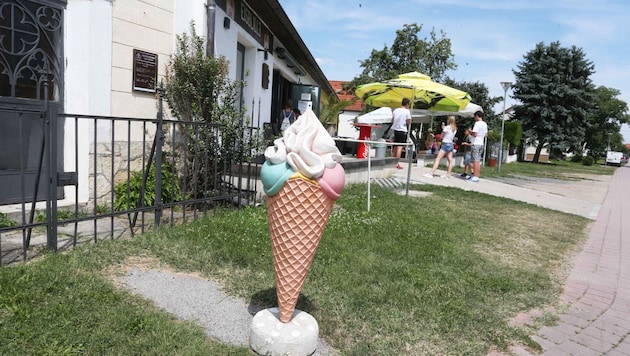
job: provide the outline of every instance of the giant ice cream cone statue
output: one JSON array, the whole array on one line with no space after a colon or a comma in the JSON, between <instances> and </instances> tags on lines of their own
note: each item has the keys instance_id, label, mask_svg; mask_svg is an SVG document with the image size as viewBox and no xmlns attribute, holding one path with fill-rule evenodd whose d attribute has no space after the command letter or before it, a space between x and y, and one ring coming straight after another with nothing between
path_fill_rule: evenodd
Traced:
<instances>
[{"instance_id":1,"label":"giant ice cream cone statue","mask_svg":"<svg viewBox=\"0 0 630 356\"><path fill-rule=\"evenodd\" d=\"M308 110L284 132L283 137L274 141L274 146L267 149L265 153L266 161L261 170L262 181L267 198L268 216L271 239L280 321L286 323L291 321L299 295L325 228L335 200L339 197L345 184L345 173L340 163L341 155L334 142L312 110Z\"/></svg>"}]
</instances>

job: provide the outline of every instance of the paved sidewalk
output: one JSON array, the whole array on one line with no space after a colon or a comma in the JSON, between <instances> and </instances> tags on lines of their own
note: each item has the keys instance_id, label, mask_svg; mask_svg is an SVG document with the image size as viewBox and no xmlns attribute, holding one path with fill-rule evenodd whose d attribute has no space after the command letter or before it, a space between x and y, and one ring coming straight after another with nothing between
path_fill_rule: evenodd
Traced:
<instances>
[{"instance_id":1,"label":"paved sidewalk","mask_svg":"<svg viewBox=\"0 0 630 356\"><path fill-rule=\"evenodd\" d=\"M558 326L542 328L534 339L544 348L544 355L630 355L630 190L628 184L630 180L630 165L617 169L610 183L607 195L596 219L583 250L576 259L565 286L562 299L569 307L568 312L560 317ZM524 352L517 352L522 355L529 355Z\"/></svg>"},{"instance_id":2,"label":"paved sidewalk","mask_svg":"<svg viewBox=\"0 0 630 356\"><path fill-rule=\"evenodd\" d=\"M569 276L565 285L562 300L568 311L560 317L558 324L552 327L544 327L532 338L543 347L543 355L572 355L577 356L606 355L613 356L630 355L630 185L630 165L618 169L610 179L606 193L600 191L590 195L580 193L574 185L568 187L567 192L574 191L577 198L542 192L527 188L484 179L479 183L467 183L457 178L443 179L439 177L426 178L421 175L430 170L424 167L411 167L410 182L454 186L523 201L552 209L583 216L595 220L583 249L573 262ZM521 347L514 347L510 350L517 355L536 355ZM407 170L396 172L397 179L407 179ZM602 189L602 184L593 184L592 189ZM598 204L598 193L606 197ZM589 189L588 185L581 189ZM438 171L442 176L445 172Z\"/></svg>"},{"instance_id":3,"label":"paved sidewalk","mask_svg":"<svg viewBox=\"0 0 630 356\"><path fill-rule=\"evenodd\" d=\"M453 176L448 179L444 179L445 171L437 170L435 178L428 178L423 175L431 171L429 167L419 167L414 163L408 172L408 163L401 163L404 169L396 171L394 177L404 183L408 176L411 184L429 184L456 187L465 190L474 191L521 201L554 210L581 216L595 220L607 191L611 176L593 176L591 180L573 181L547 180L555 182L544 184L538 179L529 182L522 180L516 182L512 180L500 181L496 179L486 179L482 177L479 183L468 183L463 179Z\"/></svg>"}]
</instances>

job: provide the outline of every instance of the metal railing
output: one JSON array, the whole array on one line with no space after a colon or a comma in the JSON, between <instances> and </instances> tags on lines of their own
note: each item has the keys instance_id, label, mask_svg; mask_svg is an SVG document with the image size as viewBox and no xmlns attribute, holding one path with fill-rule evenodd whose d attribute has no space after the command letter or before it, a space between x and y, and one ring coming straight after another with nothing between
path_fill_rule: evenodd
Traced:
<instances>
[{"instance_id":1,"label":"metal railing","mask_svg":"<svg viewBox=\"0 0 630 356\"><path fill-rule=\"evenodd\" d=\"M58 114L53 110L46 110L40 114L43 124L41 162L36 176L46 185L45 199L37 199L39 183L29 187L26 171L21 163L21 183L14 188L20 190L22 198L19 203L0 205L0 266L27 260L43 249L55 250L76 246L80 243L134 236L163 225L171 225L196 219L221 203L239 207L256 203L259 198L257 187L259 164L250 159L252 152L244 152L240 145L246 139L261 134L259 128L242 126L239 138L233 140L229 150L224 149L228 138L222 125L193 121L169 120L163 118L162 98L160 96L156 118L130 118L86 115ZM63 159L55 159L62 152Z\"/></svg>"}]
</instances>

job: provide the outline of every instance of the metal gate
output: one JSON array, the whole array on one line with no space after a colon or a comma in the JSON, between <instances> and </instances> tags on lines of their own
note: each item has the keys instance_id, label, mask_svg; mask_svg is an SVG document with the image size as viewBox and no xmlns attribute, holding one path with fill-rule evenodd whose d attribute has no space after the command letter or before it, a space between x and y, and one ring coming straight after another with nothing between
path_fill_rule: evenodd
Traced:
<instances>
[{"instance_id":1,"label":"metal gate","mask_svg":"<svg viewBox=\"0 0 630 356\"><path fill-rule=\"evenodd\" d=\"M218 204L227 204L238 207L256 203L258 197L258 174L260 166L250 158L252 152L244 152L238 147L230 147L230 155L223 149L213 151L206 148L216 144L222 144L222 127L212 123L174 120L163 120L162 96L158 97L158 113L155 118L133 118L62 114L58 114L54 108L48 107L30 112L4 107L1 114L19 117L31 115L43 133L41 150L42 163L36 172L25 168L22 151L14 152L8 160L13 162L13 197L10 204L0 205L0 264L4 265L29 259L44 246L48 249L55 250L105 238L115 239L141 233L164 224L170 225L198 218ZM241 126L242 135L238 142L260 134L259 128ZM0 185L8 184L6 178L0 175Z\"/></svg>"}]
</instances>

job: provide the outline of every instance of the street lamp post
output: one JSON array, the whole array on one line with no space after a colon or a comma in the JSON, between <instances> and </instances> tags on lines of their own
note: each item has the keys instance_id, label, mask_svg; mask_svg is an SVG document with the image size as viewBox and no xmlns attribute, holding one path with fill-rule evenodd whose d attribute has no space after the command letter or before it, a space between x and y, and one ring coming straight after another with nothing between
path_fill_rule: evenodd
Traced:
<instances>
[{"instance_id":1,"label":"street lamp post","mask_svg":"<svg viewBox=\"0 0 630 356\"><path fill-rule=\"evenodd\" d=\"M498 170L498 174L500 174L502 161L503 159L503 150L504 130L505 114L506 108L506 104L507 92L511 86L513 84L510 82L501 82L501 84L504 90L504 95L503 110L501 118L501 125L500 146L499 155Z\"/></svg>"}]
</instances>

